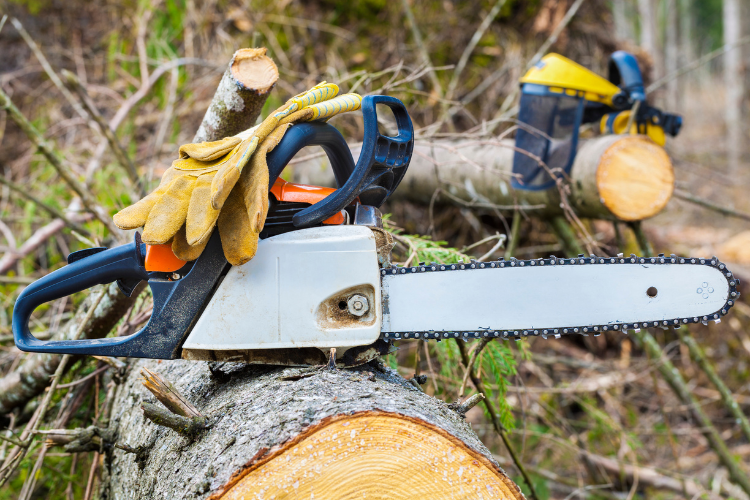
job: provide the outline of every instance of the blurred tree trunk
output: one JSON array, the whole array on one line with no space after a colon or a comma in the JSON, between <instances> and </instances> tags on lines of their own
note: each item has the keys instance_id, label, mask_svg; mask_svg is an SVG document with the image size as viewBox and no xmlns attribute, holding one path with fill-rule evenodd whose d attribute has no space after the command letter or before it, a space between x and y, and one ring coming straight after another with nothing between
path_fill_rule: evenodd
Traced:
<instances>
[{"instance_id":1,"label":"blurred tree trunk","mask_svg":"<svg viewBox=\"0 0 750 500\"><path fill-rule=\"evenodd\" d=\"M691 62L695 59L695 52L693 39L693 15L692 0L679 0L680 36L680 53L678 58L679 62L678 66L681 67ZM678 105L680 109L684 109L687 101L686 97L689 78L683 78L678 79L679 84L679 94Z\"/></svg>"},{"instance_id":2,"label":"blurred tree trunk","mask_svg":"<svg viewBox=\"0 0 750 500\"><path fill-rule=\"evenodd\" d=\"M622 41L626 40L631 42L633 39L633 28L627 7L627 0L613 0L612 5L613 19L614 21L616 38Z\"/></svg>"},{"instance_id":3,"label":"blurred tree trunk","mask_svg":"<svg viewBox=\"0 0 750 500\"><path fill-rule=\"evenodd\" d=\"M679 10L678 0L667 0L666 10L665 45L665 75L673 74L678 68L678 8ZM666 90L667 93L665 101L667 109L671 111L676 110L679 104L678 96L679 92L679 83L677 78L667 81Z\"/></svg>"},{"instance_id":4,"label":"blurred tree trunk","mask_svg":"<svg viewBox=\"0 0 750 500\"><path fill-rule=\"evenodd\" d=\"M640 21L640 46L650 54L653 60L653 69L652 79L655 80L664 75L663 64L663 58L659 50L656 9L656 4L655 0L638 0L638 9Z\"/></svg>"},{"instance_id":5,"label":"blurred tree trunk","mask_svg":"<svg viewBox=\"0 0 750 500\"><path fill-rule=\"evenodd\" d=\"M735 176L740 175L739 166L742 145L742 115L741 111L743 95L743 80L741 70L741 56L742 52L740 48L735 48L724 53L725 112L725 120L727 131L727 142L728 164L730 175ZM723 0L723 22L724 44L736 44L741 37L741 29L742 23L740 13L740 0Z\"/></svg>"}]
</instances>

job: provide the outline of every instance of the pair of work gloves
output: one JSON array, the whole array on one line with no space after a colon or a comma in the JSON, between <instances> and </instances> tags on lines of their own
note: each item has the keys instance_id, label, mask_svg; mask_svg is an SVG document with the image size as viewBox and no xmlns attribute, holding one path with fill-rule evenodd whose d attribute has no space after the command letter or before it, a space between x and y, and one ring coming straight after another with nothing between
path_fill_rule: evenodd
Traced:
<instances>
[{"instance_id":1,"label":"pair of work gloves","mask_svg":"<svg viewBox=\"0 0 750 500\"><path fill-rule=\"evenodd\" d=\"M233 265L240 265L249 261L256 253L259 235L264 226L268 208L269 174L265 156L281 141L287 129L295 123L328 119L337 114L361 109L361 97L355 93L338 96L338 85L322 82L309 90L292 98L271 114L259 125L232 137L227 137L218 141L184 145L179 148L179 157L164 174L157 189L136 203L115 214L114 222L119 228L128 230L143 227L142 241L148 244L171 244L173 253L179 258L188 261L197 259L207 244L214 228L217 224L226 260Z\"/></svg>"}]
</instances>

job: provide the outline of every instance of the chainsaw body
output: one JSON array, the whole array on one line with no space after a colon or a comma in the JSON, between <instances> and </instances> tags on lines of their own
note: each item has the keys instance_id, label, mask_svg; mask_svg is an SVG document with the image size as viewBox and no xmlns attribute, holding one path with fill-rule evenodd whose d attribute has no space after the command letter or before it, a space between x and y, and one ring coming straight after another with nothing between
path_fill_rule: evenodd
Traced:
<instances>
[{"instance_id":1,"label":"chainsaw body","mask_svg":"<svg viewBox=\"0 0 750 500\"><path fill-rule=\"evenodd\" d=\"M379 334L379 313L378 258L375 235L366 225L376 229L380 222L378 208L398 186L409 164L413 148L413 126L401 101L385 96L367 96L362 103L365 133L362 150L356 166L343 136L334 127L324 123L304 123L293 126L267 158L270 177L269 212L255 258L243 266L231 267L224 257L218 232L213 233L203 253L193 262L184 262L170 255L165 246L143 245L137 233L132 243L111 249L101 248L87 249L69 255L68 265L30 284L20 295L12 312L15 343L22 351L171 359L183 357L183 344L188 340L193 351L263 349L291 347L328 347L372 344ZM154 302L152 317L144 328L128 337L44 342L34 337L27 326L32 313L38 305L102 284L116 282L123 293L130 295L141 281L148 281ZM278 177L297 152L310 145L321 145L329 158L338 187L334 189L288 184ZM337 298L351 289L367 299L368 312L344 320ZM388 105L396 119L399 135L389 138L378 133L376 104ZM211 337L218 334L230 340L218 342ZM338 312L336 318L327 318L328 311Z\"/></svg>"}]
</instances>

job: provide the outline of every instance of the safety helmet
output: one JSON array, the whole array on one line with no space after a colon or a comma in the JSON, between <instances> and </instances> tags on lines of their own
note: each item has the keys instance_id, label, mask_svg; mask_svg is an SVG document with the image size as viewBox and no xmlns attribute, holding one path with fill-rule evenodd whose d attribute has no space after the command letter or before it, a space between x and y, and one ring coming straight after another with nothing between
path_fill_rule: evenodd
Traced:
<instances>
[{"instance_id":1,"label":"safety helmet","mask_svg":"<svg viewBox=\"0 0 750 500\"><path fill-rule=\"evenodd\" d=\"M557 178L569 173L574 161L581 124L600 122L601 133L642 133L648 135L656 142L663 145L665 132L673 136L678 133L681 125L681 117L663 112L647 104L643 80L636 58L627 52L617 51L610 56L608 80L558 54L547 54L520 79L521 93L514 158L512 184L515 189L544 190L553 186ZM629 119L634 108L636 115L634 119ZM628 123L632 124L629 131L625 131Z\"/></svg>"}]
</instances>

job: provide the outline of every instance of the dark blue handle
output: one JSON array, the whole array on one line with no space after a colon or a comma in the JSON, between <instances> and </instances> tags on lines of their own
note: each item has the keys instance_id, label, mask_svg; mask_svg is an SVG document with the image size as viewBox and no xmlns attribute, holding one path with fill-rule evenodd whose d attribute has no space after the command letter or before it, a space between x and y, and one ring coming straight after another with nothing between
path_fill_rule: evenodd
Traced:
<instances>
[{"instance_id":1,"label":"dark blue handle","mask_svg":"<svg viewBox=\"0 0 750 500\"><path fill-rule=\"evenodd\" d=\"M180 357L180 347L197 319L228 264L224 257L218 233L215 232L204 251L183 278L173 281L165 276L149 275L144 269L139 236L133 243L107 250L82 258L32 283L19 296L14 307L12 325L16 345L21 351L66 354L139 357L163 359L172 359ZM34 338L28 327L30 316L39 305L97 285L115 282L135 283L147 279L153 295L154 309L148 324L141 330L127 337L57 341L42 341Z\"/></svg>"},{"instance_id":2,"label":"dark blue handle","mask_svg":"<svg viewBox=\"0 0 750 500\"><path fill-rule=\"evenodd\" d=\"M299 123L290 128L279 143L267 156L267 163L269 170L269 191L277 178L296 154L304 147L317 145L324 149L331 164L338 188L343 186L354 171L355 165L351 152L344 138L336 128L326 123L320 122Z\"/></svg>"},{"instance_id":3,"label":"dark blue handle","mask_svg":"<svg viewBox=\"0 0 750 500\"><path fill-rule=\"evenodd\" d=\"M406 109L400 100L387 96L366 96L362 101L362 109L364 121L364 138L361 153L355 168L342 187L338 179L339 189L322 200L294 215L293 226L301 228L317 225L350 204L358 197L363 205L380 206L393 192L398 186L405 174L412 156L414 143L413 125ZM398 135L394 137L382 136L378 131L376 104L386 105L393 111L398 127Z\"/></svg>"}]
</instances>

